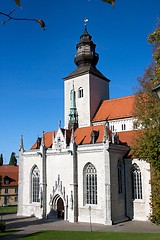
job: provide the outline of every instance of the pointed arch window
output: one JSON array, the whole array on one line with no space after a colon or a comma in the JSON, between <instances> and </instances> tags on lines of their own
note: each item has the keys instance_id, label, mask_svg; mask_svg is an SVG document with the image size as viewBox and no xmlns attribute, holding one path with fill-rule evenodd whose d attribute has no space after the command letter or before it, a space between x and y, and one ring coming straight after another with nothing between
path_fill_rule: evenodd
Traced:
<instances>
[{"instance_id":1,"label":"pointed arch window","mask_svg":"<svg viewBox=\"0 0 160 240\"><path fill-rule=\"evenodd\" d=\"M97 204L97 172L95 167L90 162L85 168L84 172L85 186L84 185L85 193L85 203L88 204Z\"/></svg>"},{"instance_id":2,"label":"pointed arch window","mask_svg":"<svg viewBox=\"0 0 160 240\"><path fill-rule=\"evenodd\" d=\"M133 164L132 172L133 184L133 198L136 199L142 199L142 185L141 172L139 166L137 164Z\"/></svg>"},{"instance_id":3,"label":"pointed arch window","mask_svg":"<svg viewBox=\"0 0 160 240\"><path fill-rule=\"evenodd\" d=\"M78 98L82 98L84 96L84 92L82 87L81 86L78 90Z\"/></svg>"},{"instance_id":4,"label":"pointed arch window","mask_svg":"<svg viewBox=\"0 0 160 240\"><path fill-rule=\"evenodd\" d=\"M35 166L31 174L32 188L32 202L40 202L40 195L39 197L40 193L40 174L39 170L37 166Z\"/></svg>"}]
</instances>

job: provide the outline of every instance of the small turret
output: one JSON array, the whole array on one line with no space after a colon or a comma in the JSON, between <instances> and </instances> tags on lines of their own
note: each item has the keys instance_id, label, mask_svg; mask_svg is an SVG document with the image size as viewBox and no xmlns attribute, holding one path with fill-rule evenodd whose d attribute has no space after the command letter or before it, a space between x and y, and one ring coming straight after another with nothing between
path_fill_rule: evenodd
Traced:
<instances>
[{"instance_id":1,"label":"small turret","mask_svg":"<svg viewBox=\"0 0 160 240\"><path fill-rule=\"evenodd\" d=\"M20 146L19 151L23 152L24 150L23 139L23 135L21 135L20 140Z\"/></svg>"},{"instance_id":2,"label":"small turret","mask_svg":"<svg viewBox=\"0 0 160 240\"><path fill-rule=\"evenodd\" d=\"M70 94L71 103L70 108L69 119L68 128L70 131L73 127L74 131L78 126L78 115L76 107L76 103L75 94L74 85L73 83L73 87Z\"/></svg>"}]
</instances>

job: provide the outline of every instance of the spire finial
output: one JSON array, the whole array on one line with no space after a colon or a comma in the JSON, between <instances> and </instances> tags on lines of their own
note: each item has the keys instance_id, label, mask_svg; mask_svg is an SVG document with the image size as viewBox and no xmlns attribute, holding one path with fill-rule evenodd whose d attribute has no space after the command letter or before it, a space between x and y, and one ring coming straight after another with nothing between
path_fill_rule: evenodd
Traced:
<instances>
[{"instance_id":1,"label":"spire finial","mask_svg":"<svg viewBox=\"0 0 160 240\"><path fill-rule=\"evenodd\" d=\"M20 151L24 151L23 139L23 135L21 135L20 140Z\"/></svg>"},{"instance_id":2,"label":"spire finial","mask_svg":"<svg viewBox=\"0 0 160 240\"><path fill-rule=\"evenodd\" d=\"M45 132L43 130L42 132L42 136L41 145L44 146L45 146L45 138L44 140L45 137L44 136Z\"/></svg>"},{"instance_id":3,"label":"spire finial","mask_svg":"<svg viewBox=\"0 0 160 240\"><path fill-rule=\"evenodd\" d=\"M88 20L85 16L84 21L85 31L87 28L87 24Z\"/></svg>"},{"instance_id":4,"label":"spire finial","mask_svg":"<svg viewBox=\"0 0 160 240\"><path fill-rule=\"evenodd\" d=\"M58 123L58 128L61 128L61 120L59 120Z\"/></svg>"}]
</instances>

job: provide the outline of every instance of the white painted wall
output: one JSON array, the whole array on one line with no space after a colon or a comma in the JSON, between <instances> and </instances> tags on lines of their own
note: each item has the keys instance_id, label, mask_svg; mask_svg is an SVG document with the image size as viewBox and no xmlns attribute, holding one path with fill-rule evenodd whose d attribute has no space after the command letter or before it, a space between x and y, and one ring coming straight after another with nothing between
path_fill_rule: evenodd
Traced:
<instances>
[{"instance_id":1,"label":"white painted wall","mask_svg":"<svg viewBox=\"0 0 160 240\"><path fill-rule=\"evenodd\" d=\"M133 159L132 164L136 163L139 167L141 172L142 182L142 199L135 199L133 202L133 219L136 220L141 220L146 221L150 217L151 211L150 202L151 190L150 179L151 181L150 168L150 164L145 161L136 159Z\"/></svg>"},{"instance_id":2,"label":"white painted wall","mask_svg":"<svg viewBox=\"0 0 160 240\"><path fill-rule=\"evenodd\" d=\"M73 191L73 161L72 156L68 153L62 153L56 154L52 151L54 150L50 150L47 157L47 213L48 215L52 207L52 202L50 202L50 195L54 194L53 193L53 186L55 190L56 185L55 182L58 181L58 175L59 175L61 183L62 183L62 192L66 191L65 192L65 198L63 199L63 195L61 195L61 190L59 189L57 190L57 194L59 194L61 196L64 202L65 207L67 203L67 196L69 201L71 195L71 191ZM68 208L68 211L70 211L70 208ZM71 220L69 219L68 219L66 220Z\"/></svg>"},{"instance_id":3,"label":"white painted wall","mask_svg":"<svg viewBox=\"0 0 160 240\"><path fill-rule=\"evenodd\" d=\"M76 105L78 113L78 118L79 126L89 126L90 124L90 109L89 86L89 76L90 75L86 74L75 78L64 81L64 92L65 96L64 97L65 101L64 105L65 121L65 128L68 128L68 124L70 108L71 104L70 103L70 93L73 87L73 83L74 83L74 87L76 94ZM83 88L84 96L83 98L78 98L78 90L81 86Z\"/></svg>"},{"instance_id":4,"label":"white painted wall","mask_svg":"<svg viewBox=\"0 0 160 240\"><path fill-rule=\"evenodd\" d=\"M104 175L105 177L104 164L104 160L103 145L97 147L96 145L91 146L85 145L87 146L80 146L78 149L78 170L79 168L78 177L78 192L79 200L78 198L79 208L79 221L82 222L90 222L90 217L89 206L91 206L91 219L92 223L100 223L105 224L105 218L104 214L105 204L105 184L104 179L105 181ZM84 197L85 196L84 181L84 177L83 173L85 167L87 163L90 163L94 165L97 171L97 204L86 204Z\"/></svg>"},{"instance_id":5,"label":"white painted wall","mask_svg":"<svg viewBox=\"0 0 160 240\"><path fill-rule=\"evenodd\" d=\"M23 153L23 159L22 157L23 164L21 165L20 163L19 167L19 171L23 171L23 179L20 180L23 182L20 187L19 194L19 198L22 198L23 200L19 209L21 209L18 213L18 215L31 216L33 215L39 218L43 217L42 216L42 210L40 207L40 203L32 203L31 198L31 172L34 166L36 165L38 168L40 172L41 179L40 181L42 184L42 163L41 156L37 154L37 151L39 150L32 150Z\"/></svg>"},{"instance_id":6,"label":"white painted wall","mask_svg":"<svg viewBox=\"0 0 160 240\"><path fill-rule=\"evenodd\" d=\"M78 208L79 213L78 222L89 222L90 218L89 205L84 202L84 178L83 171L86 164L90 162L94 165L97 171L97 185L98 187L97 192L98 200L97 205L91 204L91 218L93 223L100 223L109 225L113 222L119 222L125 220L125 215L135 220L148 220L151 211L150 204L150 195L151 191L150 180L150 165L144 161L141 161L137 159L129 160L125 160L123 175L124 176L123 183L123 193L118 195L118 177L117 166L118 160L123 158L124 153L126 150L126 146L112 145L110 146L110 150L107 149L107 144L90 144L88 145L78 146L78 151L77 155L78 159ZM65 207L65 219L73 223L73 211L70 206L71 191L73 191L73 157L66 149L61 152L52 149L48 149L46 162L47 164L47 214L49 214L52 208L52 201L53 189L56 185L55 182L58 181L58 175L61 182L62 189L57 189L56 195L58 193L63 200ZM32 203L31 198L31 170L35 165L40 169L41 183L42 184L42 157L36 153L40 150L34 149L36 150L30 150L23 153L23 165L20 160L20 171L24 171L21 177L21 182L19 190L20 205L19 208L18 215L42 217L42 208L40 208L40 203ZM132 200L132 194L131 171L133 163L136 163L140 168L142 175L142 187L143 199L137 200ZM65 196L62 194L65 190ZM126 203L125 200L125 193L126 197Z\"/></svg>"},{"instance_id":7,"label":"white painted wall","mask_svg":"<svg viewBox=\"0 0 160 240\"><path fill-rule=\"evenodd\" d=\"M124 119L110 120L108 121L109 125L110 130L112 125L113 127L114 125L114 132L130 131L133 130L133 125L134 119L132 118L122 118ZM126 129L124 130L122 130L122 124L125 124L126 125Z\"/></svg>"},{"instance_id":8,"label":"white painted wall","mask_svg":"<svg viewBox=\"0 0 160 240\"><path fill-rule=\"evenodd\" d=\"M93 117L99 106L101 100L108 99L109 97L109 82L108 82L93 75L88 73L71 79L69 79L64 81L64 96L65 102L64 106L65 120L65 128L68 128L68 122L69 118L68 118L70 110L70 93L73 87L73 82L76 93L76 104L78 115L78 117L79 127L90 126L91 122L91 120ZM80 87L84 89L83 90L84 95L82 98L78 98L78 90Z\"/></svg>"}]
</instances>

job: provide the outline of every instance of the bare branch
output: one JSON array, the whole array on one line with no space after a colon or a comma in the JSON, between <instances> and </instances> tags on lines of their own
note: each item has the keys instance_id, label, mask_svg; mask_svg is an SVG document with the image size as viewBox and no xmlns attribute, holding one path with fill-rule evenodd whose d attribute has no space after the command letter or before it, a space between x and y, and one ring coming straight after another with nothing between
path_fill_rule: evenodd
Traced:
<instances>
[{"instance_id":1,"label":"bare branch","mask_svg":"<svg viewBox=\"0 0 160 240\"><path fill-rule=\"evenodd\" d=\"M44 31L45 29L45 22L44 24L43 20L36 19L32 18L16 18L12 16L11 17L12 13L16 10L14 8L13 10L8 13L9 14L2 12L0 12L0 14L8 18L4 21L0 23L3 24L4 24L11 20L18 21L33 21L40 24L41 27Z\"/></svg>"}]
</instances>

